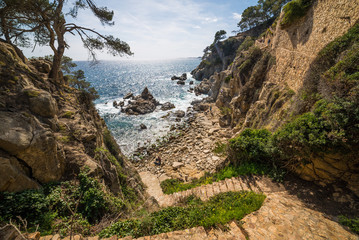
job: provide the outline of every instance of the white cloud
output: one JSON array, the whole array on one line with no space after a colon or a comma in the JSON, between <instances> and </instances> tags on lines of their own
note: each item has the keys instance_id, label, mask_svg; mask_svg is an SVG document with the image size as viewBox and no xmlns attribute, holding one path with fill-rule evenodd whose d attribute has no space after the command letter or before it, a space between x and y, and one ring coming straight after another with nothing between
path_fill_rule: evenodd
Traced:
<instances>
[{"instance_id":1,"label":"white cloud","mask_svg":"<svg viewBox=\"0 0 359 240\"><path fill-rule=\"evenodd\" d=\"M102 25L90 11L81 11L75 22L79 25L85 26L98 31L106 35L113 35L128 43L135 54L135 59L168 58L199 56L203 54L202 50L213 41L214 34L220 29L230 32L234 29L241 15L237 13L233 13L233 18L228 18L228 13L232 13L233 9L229 4L213 3L207 1L185 0L122 0L120 6L117 0L106 0L107 7L114 10L114 17L115 25L111 27ZM80 39L69 34L65 36L71 48L64 53L76 60L86 60L88 57L88 52L83 47ZM114 60L119 59L105 53L98 53L98 59L110 59ZM28 50L24 51L26 55L42 55L43 51L38 50L33 54ZM243 4L236 4L240 6Z\"/></svg>"},{"instance_id":2,"label":"white cloud","mask_svg":"<svg viewBox=\"0 0 359 240\"><path fill-rule=\"evenodd\" d=\"M234 19L240 21L242 19L242 15L238 13L232 13L233 20Z\"/></svg>"}]
</instances>

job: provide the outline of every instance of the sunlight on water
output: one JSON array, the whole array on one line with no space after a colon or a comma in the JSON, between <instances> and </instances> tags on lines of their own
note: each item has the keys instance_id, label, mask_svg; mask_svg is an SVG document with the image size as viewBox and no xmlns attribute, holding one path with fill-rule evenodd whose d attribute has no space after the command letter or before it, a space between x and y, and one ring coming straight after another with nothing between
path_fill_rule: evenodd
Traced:
<instances>
[{"instance_id":1,"label":"sunlight on water","mask_svg":"<svg viewBox=\"0 0 359 240\"><path fill-rule=\"evenodd\" d=\"M190 87L194 87L198 82L191 78L190 72L200 63L200 59L176 59L178 60L158 61L130 61L108 62L100 62L96 65L92 65L87 62L77 62L78 68L84 70L88 81L96 88L100 95L100 99L96 100L96 107L103 118L119 144L123 152L128 155L132 153L137 147L146 144L154 143L157 138L166 135L171 125L175 124L174 119L163 119L162 116L166 115L168 111L161 111L158 106L156 111L150 114L135 116L129 116L112 106L113 101L122 101L124 96L129 92L133 92L137 96L147 86L152 95L161 103L168 102L172 103L177 107L169 111L181 110L186 111L190 104L193 100L202 98L201 96L196 97L194 93L187 92ZM176 81L171 81L171 77L175 75L179 76L183 73L187 73L188 78L184 86L176 84ZM140 130L139 125L142 123L147 126L147 130ZM193 86L188 84L192 79L195 83Z\"/></svg>"}]
</instances>

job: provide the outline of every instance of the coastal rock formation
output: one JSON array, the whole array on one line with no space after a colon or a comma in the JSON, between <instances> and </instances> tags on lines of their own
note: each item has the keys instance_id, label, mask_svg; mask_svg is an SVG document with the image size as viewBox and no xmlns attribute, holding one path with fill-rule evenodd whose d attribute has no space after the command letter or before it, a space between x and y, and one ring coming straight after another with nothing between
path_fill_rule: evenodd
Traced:
<instances>
[{"instance_id":1,"label":"coastal rock formation","mask_svg":"<svg viewBox=\"0 0 359 240\"><path fill-rule=\"evenodd\" d=\"M63 84L53 83L44 73L48 73L51 66L47 60L34 60L29 61L18 56L16 48L0 41L0 163L0 191L18 191L37 188L46 183L74 179L83 169L88 169L90 175L100 179L113 193L121 193L120 174L129 174L139 182L138 176L122 154L103 121L98 114L90 98L82 92ZM122 168L116 166L114 159Z\"/></svg>"},{"instance_id":2,"label":"coastal rock formation","mask_svg":"<svg viewBox=\"0 0 359 240\"><path fill-rule=\"evenodd\" d=\"M145 114L153 112L159 104L159 103L152 95L149 91L147 87L145 87L145 88L140 95L134 97L133 99L134 100L129 102L129 103L124 109L125 112L130 115L134 115Z\"/></svg>"},{"instance_id":3,"label":"coastal rock formation","mask_svg":"<svg viewBox=\"0 0 359 240\"><path fill-rule=\"evenodd\" d=\"M240 47L240 51L232 57L230 63L224 64L221 58L222 53L220 49L212 53L207 60L202 62L192 73L197 80L205 79L203 84L196 87L197 94L208 91L208 101L214 102L222 111L219 121L222 126L231 127L236 132L240 132L247 128L265 128L274 131L293 118L311 110L316 99L302 100L309 97L308 92L312 91L318 95L327 96L331 94L322 83L318 80L323 72L317 73L324 63L320 63L320 57L326 54L327 46L337 38L347 33L349 29L358 25L359 17L359 3L351 1L313 1L312 6L304 16L283 28L280 24L283 18L283 13L275 24L267 26L261 32L265 32L262 39L254 42L252 47ZM295 172L304 179L324 184L342 181L359 196L359 182L358 155L354 152L332 154L328 152L308 157L291 170ZM332 67L345 56L346 50L331 58ZM248 37L244 33L236 36L237 39ZM229 39L220 43L225 44ZM219 64L216 64L216 56Z\"/></svg>"},{"instance_id":4,"label":"coastal rock formation","mask_svg":"<svg viewBox=\"0 0 359 240\"><path fill-rule=\"evenodd\" d=\"M167 102L163 104L162 105L160 109L163 111L165 111L175 108L175 105L169 102Z\"/></svg>"},{"instance_id":5,"label":"coastal rock formation","mask_svg":"<svg viewBox=\"0 0 359 240\"><path fill-rule=\"evenodd\" d=\"M185 85L185 81L181 80L176 82L178 83L176 84L181 85Z\"/></svg>"},{"instance_id":6,"label":"coastal rock formation","mask_svg":"<svg viewBox=\"0 0 359 240\"><path fill-rule=\"evenodd\" d=\"M127 93L124 97L124 99L130 99L134 97L133 93L131 92Z\"/></svg>"},{"instance_id":7,"label":"coastal rock formation","mask_svg":"<svg viewBox=\"0 0 359 240\"><path fill-rule=\"evenodd\" d=\"M183 81L187 80L187 75L188 74L184 73L179 77L175 75L171 77L171 80L179 80Z\"/></svg>"},{"instance_id":8,"label":"coastal rock formation","mask_svg":"<svg viewBox=\"0 0 359 240\"><path fill-rule=\"evenodd\" d=\"M200 84L194 87L194 90L197 95L204 94L208 94L211 88L211 85L208 79L204 79Z\"/></svg>"}]
</instances>

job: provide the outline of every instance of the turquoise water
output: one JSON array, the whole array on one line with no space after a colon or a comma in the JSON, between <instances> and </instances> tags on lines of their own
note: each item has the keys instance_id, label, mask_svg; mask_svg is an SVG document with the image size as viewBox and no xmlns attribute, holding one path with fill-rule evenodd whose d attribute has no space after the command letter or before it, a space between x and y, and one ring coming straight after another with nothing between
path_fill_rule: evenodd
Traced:
<instances>
[{"instance_id":1,"label":"turquoise water","mask_svg":"<svg viewBox=\"0 0 359 240\"><path fill-rule=\"evenodd\" d=\"M133 61L129 60L115 62L105 61L92 65L88 62L77 62L78 68L85 71L86 78L96 89L99 93L100 97L95 103L96 107L103 118L119 144L122 150L126 155L130 155L137 147L154 143L156 139L164 135L168 132L171 125L175 124L174 118L166 119L162 118L168 111L161 111L158 106L156 111L150 114L135 116L129 116L112 106L113 101L122 101L124 96L129 92L139 95L146 86L152 94L160 103L171 102L177 107L169 111L183 110L186 111L192 101L202 97L197 97L192 93L186 92L190 89L189 81L193 80L196 86L199 82L191 78L190 72L200 63L200 59L194 58L187 59L181 59L161 61ZM188 79L184 86L176 84L176 81L171 81L171 77L175 75L179 76L183 73L187 73ZM139 125L142 123L147 126L147 130L140 130Z\"/></svg>"}]
</instances>

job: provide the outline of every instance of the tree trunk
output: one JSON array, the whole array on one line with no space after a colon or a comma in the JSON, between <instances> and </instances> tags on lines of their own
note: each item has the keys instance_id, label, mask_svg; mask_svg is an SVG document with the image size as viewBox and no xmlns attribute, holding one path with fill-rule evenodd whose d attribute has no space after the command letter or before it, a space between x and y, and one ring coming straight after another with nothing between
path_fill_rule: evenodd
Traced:
<instances>
[{"instance_id":1,"label":"tree trunk","mask_svg":"<svg viewBox=\"0 0 359 240\"><path fill-rule=\"evenodd\" d=\"M51 69L49 77L53 79L54 82L59 82L59 74L58 74L60 70L61 64L61 58L58 53L55 53L54 56L53 60L52 69Z\"/></svg>"}]
</instances>

